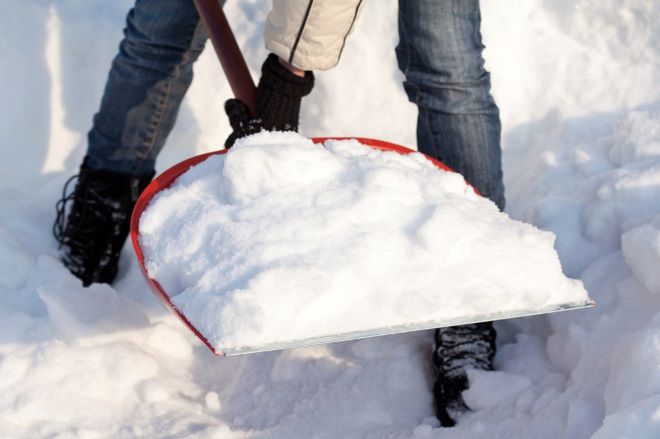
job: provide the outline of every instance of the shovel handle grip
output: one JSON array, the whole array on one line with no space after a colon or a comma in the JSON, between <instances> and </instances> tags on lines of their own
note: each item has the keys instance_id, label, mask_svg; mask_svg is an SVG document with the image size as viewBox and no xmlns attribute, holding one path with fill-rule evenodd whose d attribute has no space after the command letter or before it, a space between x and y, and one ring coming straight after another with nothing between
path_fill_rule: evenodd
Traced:
<instances>
[{"instance_id":1,"label":"shovel handle grip","mask_svg":"<svg viewBox=\"0 0 660 439\"><path fill-rule=\"evenodd\" d=\"M205 27L235 97L245 103L255 116L256 100L256 88L244 58L218 0L193 0L202 21Z\"/></svg>"}]
</instances>

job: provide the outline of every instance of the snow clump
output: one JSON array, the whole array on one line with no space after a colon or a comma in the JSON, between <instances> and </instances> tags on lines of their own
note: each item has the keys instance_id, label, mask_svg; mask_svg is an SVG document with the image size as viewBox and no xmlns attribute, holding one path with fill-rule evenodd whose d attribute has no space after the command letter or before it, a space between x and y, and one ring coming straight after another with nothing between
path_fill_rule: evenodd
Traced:
<instances>
[{"instance_id":1,"label":"snow clump","mask_svg":"<svg viewBox=\"0 0 660 439\"><path fill-rule=\"evenodd\" d=\"M225 155L214 155L185 173L169 188L156 195L140 219L140 237L149 274L163 286L175 304L214 346L238 351L369 331L394 332L470 317L548 308L589 300L581 282L564 277L554 245L555 235L509 218L490 201L476 194L459 174L440 170L421 153L405 154L368 148L355 140L329 140L322 146L294 133L263 133L240 142Z\"/></svg>"}]
</instances>

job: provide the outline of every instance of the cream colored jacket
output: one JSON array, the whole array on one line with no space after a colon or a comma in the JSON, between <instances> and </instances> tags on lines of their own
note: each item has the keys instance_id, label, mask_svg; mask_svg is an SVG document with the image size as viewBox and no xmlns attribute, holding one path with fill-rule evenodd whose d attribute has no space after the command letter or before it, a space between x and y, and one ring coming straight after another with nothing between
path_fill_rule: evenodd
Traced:
<instances>
[{"instance_id":1,"label":"cream colored jacket","mask_svg":"<svg viewBox=\"0 0 660 439\"><path fill-rule=\"evenodd\" d=\"M348 36L352 30L362 6L362 0L273 0L273 8L268 16L264 36L266 49L301 69L308 70L325 70L334 67L338 62Z\"/></svg>"}]
</instances>

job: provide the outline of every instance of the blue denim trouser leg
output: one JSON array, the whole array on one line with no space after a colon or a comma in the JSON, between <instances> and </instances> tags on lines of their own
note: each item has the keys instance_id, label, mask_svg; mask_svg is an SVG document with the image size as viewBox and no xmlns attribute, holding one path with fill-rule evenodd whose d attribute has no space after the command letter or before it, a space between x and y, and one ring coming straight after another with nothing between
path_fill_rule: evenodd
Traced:
<instances>
[{"instance_id":1,"label":"blue denim trouser leg","mask_svg":"<svg viewBox=\"0 0 660 439\"><path fill-rule=\"evenodd\" d=\"M490 75L484 68L480 30L479 0L399 0L399 31L400 41L396 49L398 64L405 77L404 87L411 102L417 104L419 111L417 126L418 150L440 160L460 173L483 194L503 209L505 203L501 164L500 134L501 128L498 109L490 93Z\"/></svg>"},{"instance_id":2,"label":"blue denim trouser leg","mask_svg":"<svg viewBox=\"0 0 660 439\"><path fill-rule=\"evenodd\" d=\"M127 19L127 23L119 51L112 64L99 112L95 115L92 128L88 135L87 165L91 168L140 175L147 175L154 169L155 160L174 124L182 100L192 80L192 65L203 49L206 39L206 33L195 8L192 0L137 0Z\"/></svg>"}]
</instances>

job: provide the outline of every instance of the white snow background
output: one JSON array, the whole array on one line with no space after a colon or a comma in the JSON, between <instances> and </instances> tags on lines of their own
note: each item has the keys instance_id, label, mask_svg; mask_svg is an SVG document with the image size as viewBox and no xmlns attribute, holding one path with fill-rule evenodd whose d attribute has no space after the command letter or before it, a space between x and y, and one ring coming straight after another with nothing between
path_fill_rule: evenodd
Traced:
<instances>
[{"instance_id":1,"label":"white snow background","mask_svg":"<svg viewBox=\"0 0 660 439\"><path fill-rule=\"evenodd\" d=\"M497 372L471 374L473 386L464 397L474 409L453 429L438 428L431 409L430 331L231 358L215 358L150 293L127 245L118 282L84 289L57 261L57 248L50 232L63 181L75 172L84 153L85 135L97 106L131 1L71 0L5 0L0 7L0 240L0 438L93 438L97 437L302 438L660 438L660 2L644 0L558 1L483 0L482 9L486 56L502 118L508 214L557 233L557 246L566 274L581 278L598 308L498 323ZM336 70L317 74L318 86L306 103L301 130L305 135L370 136L414 147L415 108L405 100L392 49L396 43L396 2L370 0ZM221 103L231 94L209 45L196 67L196 77L157 168L161 170L191 155L219 148L229 131ZM264 55L260 34L270 1L230 1L226 9L255 77Z\"/></svg>"}]
</instances>

